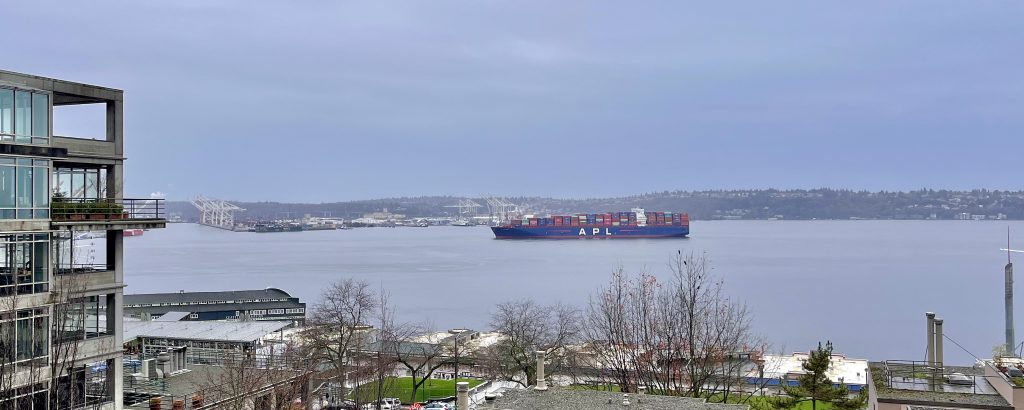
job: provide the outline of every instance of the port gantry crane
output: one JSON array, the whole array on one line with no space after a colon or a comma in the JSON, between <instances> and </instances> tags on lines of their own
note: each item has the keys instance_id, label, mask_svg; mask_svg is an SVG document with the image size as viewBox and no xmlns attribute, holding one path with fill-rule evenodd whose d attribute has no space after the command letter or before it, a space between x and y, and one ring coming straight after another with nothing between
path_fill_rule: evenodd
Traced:
<instances>
[{"instance_id":1,"label":"port gantry crane","mask_svg":"<svg viewBox=\"0 0 1024 410\"><path fill-rule=\"evenodd\" d=\"M458 208L458 217L452 220L451 224L457 226L471 226L475 224L473 219L476 215L475 209L483 206L471 199L460 199L456 205L444 206L447 208Z\"/></svg>"},{"instance_id":2,"label":"port gantry crane","mask_svg":"<svg viewBox=\"0 0 1024 410\"><path fill-rule=\"evenodd\" d=\"M200 224L223 229L234 230L235 226L234 217L234 211L244 211L245 209L221 200L208 198L200 195L190 201L200 212Z\"/></svg>"},{"instance_id":3,"label":"port gantry crane","mask_svg":"<svg viewBox=\"0 0 1024 410\"><path fill-rule=\"evenodd\" d=\"M485 200L487 204L493 225L502 225L514 219L520 218L523 214L524 207L511 202L503 198L485 196Z\"/></svg>"}]
</instances>

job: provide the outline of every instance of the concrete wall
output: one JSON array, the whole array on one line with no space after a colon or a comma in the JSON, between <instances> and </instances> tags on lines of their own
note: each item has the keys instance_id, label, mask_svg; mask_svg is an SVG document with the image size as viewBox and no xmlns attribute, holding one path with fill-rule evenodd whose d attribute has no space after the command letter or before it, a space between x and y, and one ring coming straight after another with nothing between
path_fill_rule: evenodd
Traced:
<instances>
[{"instance_id":1,"label":"concrete wall","mask_svg":"<svg viewBox=\"0 0 1024 410\"><path fill-rule=\"evenodd\" d=\"M1017 410L1024 410L1024 387L1019 387L1012 384L1005 376L992 366L985 366L985 376L988 381L1007 402Z\"/></svg>"}]
</instances>

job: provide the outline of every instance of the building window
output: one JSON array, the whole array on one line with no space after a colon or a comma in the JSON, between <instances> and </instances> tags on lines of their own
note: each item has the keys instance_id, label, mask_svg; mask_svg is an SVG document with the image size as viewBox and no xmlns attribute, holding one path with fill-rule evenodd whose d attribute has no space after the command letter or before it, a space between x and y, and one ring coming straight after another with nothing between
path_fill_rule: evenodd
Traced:
<instances>
[{"instance_id":1,"label":"building window","mask_svg":"<svg viewBox=\"0 0 1024 410\"><path fill-rule=\"evenodd\" d=\"M31 92L22 90L14 90L7 88L0 88L0 141L14 142L28 144L48 144L50 131L49 126L50 98L48 94Z\"/></svg>"},{"instance_id":2,"label":"building window","mask_svg":"<svg viewBox=\"0 0 1024 410\"><path fill-rule=\"evenodd\" d=\"M198 313L191 313L189 316L190 319L198 319L199 317Z\"/></svg>"},{"instance_id":3,"label":"building window","mask_svg":"<svg viewBox=\"0 0 1024 410\"><path fill-rule=\"evenodd\" d=\"M32 97L32 131L31 135L34 137L48 138L49 134L49 96L45 94L34 93Z\"/></svg>"},{"instance_id":4,"label":"building window","mask_svg":"<svg viewBox=\"0 0 1024 410\"><path fill-rule=\"evenodd\" d=\"M268 312L269 314L274 315L280 315L285 313L284 310L285 309L269 309Z\"/></svg>"},{"instance_id":5,"label":"building window","mask_svg":"<svg viewBox=\"0 0 1024 410\"><path fill-rule=\"evenodd\" d=\"M43 293L49 291L49 255L50 237L48 233L36 234L0 234L0 297L21 294Z\"/></svg>"},{"instance_id":6,"label":"building window","mask_svg":"<svg viewBox=\"0 0 1024 410\"><path fill-rule=\"evenodd\" d=\"M0 314L0 354L4 362L11 364L35 360L45 364L49 349L49 317L47 308L36 308L10 311Z\"/></svg>"},{"instance_id":7,"label":"building window","mask_svg":"<svg viewBox=\"0 0 1024 410\"><path fill-rule=\"evenodd\" d=\"M31 141L30 135L31 129L31 93L26 91L15 91L15 141L21 143L27 143Z\"/></svg>"},{"instance_id":8,"label":"building window","mask_svg":"<svg viewBox=\"0 0 1024 410\"><path fill-rule=\"evenodd\" d=\"M108 335L106 315L106 298L103 294L99 296L91 296L73 299L67 303L58 306L54 318L62 323L60 331L60 340L86 340Z\"/></svg>"},{"instance_id":9,"label":"building window","mask_svg":"<svg viewBox=\"0 0 1024 410\"><path fill-rule=\"evenodd\" d=\"M14 91L10 89L6 89L0 88L0 135L4 140L8 140L10 136L14 134Z\"/></svg>"},{"instance_id":10,"label":"building window","mask_svg":"<svg viewBox=\"0 0 1024 410\"><path fill-rule=\"evenodd\" d=\"M262 310L252 310L250 311L250 315L264 315L266 314L266 310Z\"/></svg>"},{"instance_id":11,"label":"building window","mask_svg":"<svg viewBox=\"0 0 1024 410\"><path fill-rule=\"evenodd\" d=\"M49 179L49 171L50 161L29 158L0 156L0 219L44 219L49 218L49 204L50 200Z\"/></svg>"},{"instance_id":12,"label":"building window","mask_svg":"<svg viewBox=\"0 0 1024 410\"><path fill-rule=\"evenodd\" d=\"M61 194L67 198L77 198L90 199L103 198L107 195L103 184L106 179L106 170L102 169L70 168L56 168L54 171L52 181L54 191Z\"/></svg>"}]
</instances>

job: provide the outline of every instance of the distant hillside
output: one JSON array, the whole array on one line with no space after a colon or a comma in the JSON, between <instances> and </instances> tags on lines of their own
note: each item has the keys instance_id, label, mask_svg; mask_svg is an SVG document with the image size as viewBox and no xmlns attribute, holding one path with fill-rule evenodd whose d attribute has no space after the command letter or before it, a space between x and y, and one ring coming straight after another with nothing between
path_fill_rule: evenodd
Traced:
<instances>
[{"instance_id":1,"label":"distant hillside","mask_svg":"<svg viewBox=\"0 0 1024 410\"><path fill-rule=\"evenodd\" d=\"M567 199L535 197L505 198L515 203L528 205L530 211L537 214L618 211L638 206L653 210L689 212L692 219L765 219L770 218L793 219L957 219L967 214L988 219L1024 219L1024 191L993 191L985 190L957 191L928 189L906 192L874 192L826 189L804 190L667 191L615 198ZM356 218L366 213L385 210L413 217L444 216L456 212L451 206L463 198L448 196L428 196L424 197L392 198L315 204L265 202L231 202L246 209L237 218L251 220L301 217L305 215ZM195 220L199 213L186 201L170 201L168 205L169 212L179 214L186 220ZM486 214L486 206L479 211Z\"/></svg>"}]
</instances>

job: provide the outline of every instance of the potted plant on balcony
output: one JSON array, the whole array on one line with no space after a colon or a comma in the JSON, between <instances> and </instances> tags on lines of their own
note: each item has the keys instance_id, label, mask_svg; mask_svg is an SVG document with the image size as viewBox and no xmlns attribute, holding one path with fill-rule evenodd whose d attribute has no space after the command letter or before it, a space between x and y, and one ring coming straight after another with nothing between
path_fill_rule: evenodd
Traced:
<instances>
[{"instance_id":1,"label":"potted plant on balcony","mask_svg":"<svg viewBox=\"0 0 1024 410\"><path fill-rule=\"evenodd\" d=\"M53 194L51 202L51 218L55 220L67 220L71 205L60 191Z\"/></svg>"},{"instance_id":2,"label":"potted plant on balcony","mask_svg":"<svg viewBox=\"0 0 1024 410\"><path fill-rule=\"evenodd\" d=\"M88 207L89 220L103 220L108 219L109 215L109 204L102 199L98 199L93 202L85 203Z\"/></svg>"},{"instance_id":3,"label":"potted plant on balcony","mask_svg":"<svg viewBox=\"0 0 1024 410\"><path fill-rule=\"evenodd\" d=\"M86 210L87 204L80 202L68 202L67 207L68 219L75 221L78 221L86 219L87 208Z\"/></svg>"},{"instance_id":4,"label":"potted plant on balcony","mask_svg":"<svg viewBox=\"0 0 1024 410\"><path fill-rule=\"evenodd\" d=\"M127 214L123 210L123 205L115 203L109 203L109 215L110 219L127 219Z\"/></svg>"}]
</instances>

